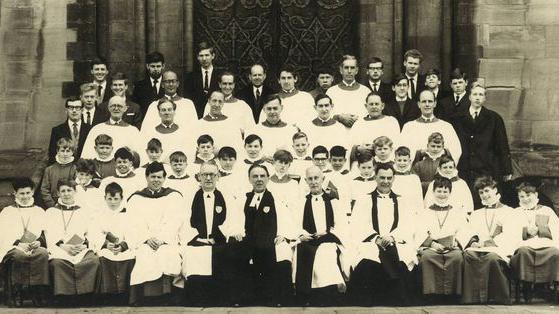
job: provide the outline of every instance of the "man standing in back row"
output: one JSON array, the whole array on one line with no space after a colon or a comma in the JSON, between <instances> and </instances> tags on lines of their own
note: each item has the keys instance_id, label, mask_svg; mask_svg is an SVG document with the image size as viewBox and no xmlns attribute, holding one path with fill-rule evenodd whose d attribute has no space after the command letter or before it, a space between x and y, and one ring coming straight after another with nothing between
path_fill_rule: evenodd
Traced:
<instances>
[{"instance_id":1,"label":"man standing in back row","mask_svg":"<svg viewBox=\"0 0 559 314\"><path fill-rule=\"evenodd\" d=\"M132 97L132 100L140 106L142 113L142 117L144 117L149 106L152 102L164 96L164 94L161 82L162 81L161 76L165 66L164 55L156 51L146 55L146 68L148 77L134 83L134 89Z\"/></svg>"},{"instance_id":2,"label":"man standing in back row","mask_svg":"<svg viewBox=\"0 0 559 314\"><path fill-rule=\"evenodd\" d=\"M248 77L250 84L246 87L239 91L238 95L239 99L243 100L249 105L252 110L252 112L255 123L257 123L263 106L263 100L269 95L273 93L272 89L265 84L266 76L266 71L263 65L259 64L255 64L251 66L250 71Z\"/></svg>"},{"instance_id":3,"label":"man standing in back row","mask_svg":"<svg viewBox=\"0 0 559 314\"><path fill-rule=\"evenodd\" d=\"M184 80L184 95L193 101L197 112L198 118L202 118L205 106L207 102L211 92L219 89L218 80L220 75L214 67L213 62L215 58L215 48L206 42L202 42L198 44L196 52L200 68L195 68L193 72L187 73Z\"/></svg>"}]
</instances>

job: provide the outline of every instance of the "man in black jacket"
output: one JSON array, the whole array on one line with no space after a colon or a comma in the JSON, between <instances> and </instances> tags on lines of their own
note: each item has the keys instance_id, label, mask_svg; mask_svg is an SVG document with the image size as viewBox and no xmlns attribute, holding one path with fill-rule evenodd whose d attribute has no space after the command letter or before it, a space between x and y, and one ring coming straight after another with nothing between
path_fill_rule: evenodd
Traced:
<instances>
[{"instance_id":1,"label":"man in black jacket","mask_svg":"<svg viewBox=\"0 0 559 314\"><path fill-rule=\"evenodd\" d=\"M385 103L394 97L394 92L390 83L386 83L382 81L383 71L383 63L381 58L374 57L369 60L367 68L367 79L363 83L363 85L367 86L373 91L377 93L381 96L382 101Z\"/></svg>"},{"instance_id":2,"label":"man in black jacket","mask_svg":"<svg viewBox=\"0 0 559 314\"><path fill-rule=\"evenodd\" d=\"M401 74L393 78L392 88L396 95L386 102L383 114L386 115L395 117L398 121L401 129L405 123L417 119L421 114L416 101L408 97L408 91L409 87L408 80L405 75Z\"/></svg>"},{"instance_id":3,"label":"man in black jacket","mask_svg":"<svg viewBox=\"0 0 559 314\"><path fill-rule=\"evenodd\" d=\"M439 106L441 109L441 118L450 122L458 116L462 115L468 111L470 107L470 100L468 95L467 90L468 81L467 74L463 72L457 67L451 74L451 84L452 94L442 100L441 101Z\"/></svg>"},{"instance_id":4,"label":"man in black jacket","mask_svg":"<svg viewBox=\"0 0 559 314\"><path fill-rule=\"evenodd\" d=\"M266 71L263 65L259 64L255 64L251 66L248 76L250 83L248 86L239 91L238 98L243 100L249 105L252 110L253 116L255 123L257 123L263 106L263 101L268 95L273 94L273 90L265 84L266 76Z\"/></svg>"},{"instance_id":5,"label":"man in black jacket","mask_svg":"<svg viewBox=\"0 0 559 314\"><path fill-rule=\"evenodd\" d=\"M132 97L133 102L137 103L140 107L142 117L144 117L149 105L154 101L164 96L164 92L161 83L162 79L160 78L165 67L164 55L156 51L146 55L146 68L148 76L142 80L138 81L134 83L134 89Z\"/></svg>"},{"instance_id":6,"label":"man in black jacket","mask_svg":"<svg viewBox=\"0 0 559 314\"><path fill-rule=\"evenodd\" d=\"M197 57L200 67L191 72L186 74L183 81L184 96L190 99L194 102L199 119L202 117L206 103L211 92L219 89L218 80L221 74L214 68L213 61L215 58L215 52L214 47L205 42L201 42L198 46L196 51Z\"/></svg>"}]
</instances>

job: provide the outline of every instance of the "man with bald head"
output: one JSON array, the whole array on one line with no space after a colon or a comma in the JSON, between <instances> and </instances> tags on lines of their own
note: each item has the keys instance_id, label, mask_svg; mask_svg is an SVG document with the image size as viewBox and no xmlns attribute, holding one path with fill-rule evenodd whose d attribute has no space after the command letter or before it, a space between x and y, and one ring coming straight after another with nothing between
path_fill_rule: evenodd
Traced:
<instances>
[{"instance_id":1,"label":"man with bald head","mask_svg":"<svg viewBox=\"0 0 559 314\"><path fill-rule=\"evenodd\" d=\"M95 144L95 140L98 135L105 134L111 137L113 141L113 152L111 152L111 156L117 148L127 146L133 150L138 151L137 143L133 140L138 138L140 134L137 128L127 123L123 119L124 113L128 110L125 98L121 96L114 96L109 99L108 108L110 116L108 120L95 126L91 129L85 142L81 158L92 159L96 157L94 146Z\"/></svg>"},{"instance_id":2,"label":"man with bald head","mask_svg":"<svg viewBox=\"0 0 559 314\"><path fill-rule=\"evenodd\" d=\"M401 137L401 145L410 148L411 156L415 156L416 153L426 146L430 135L437 132L443 135L445 146L450 152L452 157L455 161L459 160L462 153L460 142L453 126L449 123L440 119L434 115L434 111L437 104L435 97L432 91L428 90L422 90L419 95L418 106L421 112L421 116L415 120L407 122L402 129Z\"/></svg>"},{"instance_id":3,"label":"man with bald head","mask_svg":"<svg viewBox=\"0 0 559 314\"><path fill-rule=\"evenodd\" d=\"M240 302L241 285L248 272L236 257L238 252L241 248L241 242L244 236L243 214L234 197L215 188L219 178L219 170L215 163L205 162L200 167L198 175L200 182L200 188L191 196L187 200L187 210L190 214L190 218L183 227L181 231L181 241L184 252L183 256L182 273L188 282L187 289L187 294L197 306L217 305L230 306Z\"/></svg>"},{"instance_id":4,"label":"man with bald head","mask_svg":"<svg viewBox=\"0 0 559 314\"><path fill-rule=\"evenodd\" d=\"M231 146L239 152L243 146L242 144L241 127L236 119L227 116L223 114L223 110L225 99L224 93L220 91L212 91L209 96L207 105L209 108L208 114L198 121L198 127L195 137L205 134L209 135L213 138L215 148L218 149L224 146Z\"/></svg>"},{"instance_id":5,"label":"man with bald head","mask_svg":"<svg viewBox=\"0 0 559 314\"><path fill-rule=\"evenodd\" d=\"M347 228L346 209L341 208L342 203L326 194L323 189L324 175L321 169L313 165L306 170L305 179L310 191L300 202L296 209L297 227L300 228L299 237L300 243L297 247L297 263L296 284L297 294L303 298L305 303L309 302L313 305L335 305L340 292L345 292L345 283L343 274L344 268L349 276L349 265L339 265L338 260L343 248L341 245L347 236Z\"/></svg>"},{"instance_id":6,"label":"man with bald head","mask_svg":"<svg viewBox=\"0 0 559 314\"><path fill-rule=\"evenodd\" d=\"M197 117L196 109L193 102L189 99L181 97L177 94L180 84L177 74L172 71L166 71L161 75L162 80L161 82L164 93L164 97L173 101L177 106L176 111L175 122L180 125L190 128L194 125L196 125ZM160 122L158 106L158 99L150 104L143 121L142 126L142 130L146 129L150 130L156 127Z\"/></svg>"},{"instance_id":7,"label":"man with bald head","mask_svg":"<svg viewBox=\"0 0 559 314\"><path fill-rule=\"evenodd\" d=\"M124 73L120 72L116 72L111 76L111 80L109 85L113 95L124 97L127 106L127 110L123 116L124 121L138 128L139 129L141 125L143 116L139 105L131 100L130 97L127 97L128 91L128 86L129 82L127 77ZM105 118L109 116L108 105L108 98L107 100L98 105L97 109L104 114Z\"/></svg>"},{"instance_id":8,"label":"man with bald head","mask_svg":"<svg viewBox=\"0 0 559 314\"><path fill-rule=\"evenodd\" d=\"M266 97L274 92L266 83L266 70L263 65L259 64L253 64L250 69L248 76L249 83L246 87L239 91L238 95L239 99L243 100L249 105L252 110L253 118L256 124L257 123L263 106L263 101Z\"/></svg>"}]
</instances>

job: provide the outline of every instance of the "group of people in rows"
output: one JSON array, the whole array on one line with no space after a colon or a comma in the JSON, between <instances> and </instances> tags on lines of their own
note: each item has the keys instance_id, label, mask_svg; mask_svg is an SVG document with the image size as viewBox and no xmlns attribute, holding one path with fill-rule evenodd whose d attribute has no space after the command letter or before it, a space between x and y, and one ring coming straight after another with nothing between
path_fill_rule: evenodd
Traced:
<instances>
[{"instance_id":1,"label":"group of people in rows","mask_svg":"<svg viewBox=\"0 0 559 314\"><path fill-rule=\"evenodd\" d=\"M34 199L35 183L28 178L13 181L15 203L0 211L0 250L8 284L15 295L30 287L37 302L50 293L57 297L98 294L123 296L134 306L168 294L190 305L288 305L297 303L322 305L351 304L408 304L419 295L449 296L466 303L510 303L510 279L522 283L527 300L534 285L559 282L559 219L552 208L540 204L537 187L528 181L517 185L518 206L501 202L500 183L511 178L510 153L503 120L497 113L485 107L485 87L475 82L468 88L467 74L457 69L451 75L451 92L442 91L440 73L433 69L419 76L422 55L415 49L404 54L404 73L393 78L391 86L382 81L382 60L374 57L367 65L366 84L357 83L358 63L354 56L344 55L338 68L343 81L333 86L334 73L325 69L317 73L317 88L310 93L296 90L297 74L293 68L283 66L277 79L282 90L275 94L265 85L266 73L263 65L252 65L248 77L251 84L237 94L235 73L213 69L214 49L203 42L198 48L199 69L185 75L183 91L187 98L179 96L179 74L166 69L160 52L146 56L147 78L136 83L131 97L127 96L128 82L124 73L114 73L109 84L107 64L100 60L92 62L93 82L81 85L79 98L66 100L67 120L52 130L49 151L49 161Z\"/></svg>"}]
</instances>

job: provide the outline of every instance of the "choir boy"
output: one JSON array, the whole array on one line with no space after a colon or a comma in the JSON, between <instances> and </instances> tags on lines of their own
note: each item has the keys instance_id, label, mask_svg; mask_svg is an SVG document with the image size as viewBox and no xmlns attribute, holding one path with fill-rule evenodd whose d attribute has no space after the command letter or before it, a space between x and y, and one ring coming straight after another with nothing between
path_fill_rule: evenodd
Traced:
<instances>
[{"instance_id":1,"label":"choir boy","mask_svg":"<svg viewBox=\"0 0 559 314\"><path fill-rule=\"evenodd\" d=\"M111 176L115 174L115 161L113 155L113 141L111 137L105 134L99 134L95 139L95 150L96 156L92 160L96 167L96 178L102 179L106 177Z\"/></svg>"},{"instance_id":2,"label":"choir boy","mask_svg":"<svg viewBox=\"0 0 559 314\"><path fill-rule=\"evenodd\" d=\"M58 200L58 190L57 185L59 180L63 179L68 180L73 180L75 177L75 167L73 153L74 155L74 144L70 138L60 138L57 142L57 152L55 158L56 162L45 169L41 186L41 194L44 205L48 208L55 206Z\"/></svg>"},{"instance_id":3,"label":"choir boy","mask_svg":"<svg viewBox=\"0 0 559 314\"><path fill-rule=\"evenodd\" d=\"M396 148L394 164L395 176L393 186L393 190L398 194L408 198L412 207L413 214L416 214L423 209L423 196L421 182L418 176L412 172L411 165L410 150L404 146Z\"/></svg>"}]
</instances>

